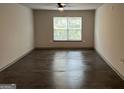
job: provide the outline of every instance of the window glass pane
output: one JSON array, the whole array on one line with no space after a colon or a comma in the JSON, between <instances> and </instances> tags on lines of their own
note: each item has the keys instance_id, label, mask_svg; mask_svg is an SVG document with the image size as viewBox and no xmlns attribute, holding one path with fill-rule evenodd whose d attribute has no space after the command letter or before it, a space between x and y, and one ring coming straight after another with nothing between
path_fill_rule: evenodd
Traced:
<instances>
[{"instance_id":1,"label":"window glass pane","mask_svg":"<svg viewBox=\"0 0 124 93\"><path fill-rule=\"evenodd\" d=\"M69 40L74 40L72 41L81 40L81 30L79 29L69 29L69 33L68 31L69 35L68 33L69 37L68 35Z\"/></svg>"},{"instance_id":2,"label":"window glass pane","mask_svg":"<svg viewBox=\"0 0 124 93\"><path fill-rule=\"evenodd\" d=\"M54 29L67 29L67 18L65 17L54 17Z\"/></svg>"},{"instance_id":3,"label":"window glass pane","mask_svg":"<svg viewBox=\"0 0 124 93\"><path fill-rule=\"evenodd\" d=\"M54 17L54 40L67 40L67 18L65 17Z\"/></svg>"},{"instance_id":4,"label":"window glass pane","mask_svg":"<svg viewBox=\"0 0 124 93\"><path fill-rule=\"evenodd\" d=\"M68 17L67 21L68 19L68 29L81 29L81 24L82 26L81 21L82 21L81 17Z\"/></svg>"},{"instance_id":5,"label":"window glass pane","mask_svg":"<svg viewBox=\"0 0 124 93\"><path fill-rule=\"evenodd\" d=\"M54 40L59 40L59 41L63 40L67 40L67 31L64 29L54 29Z\"/></svg>"},{"instance_id":6,"label":"window glass pane","mask_svg":"<svg viewBox=\"0 0 124 93\"><path fill-rule=\"evenodd\" d=\"M78 40L81 40L81 24L82 26L81 21L82 21L81 17L69 17L68 20L68 34L69 32L68 36L69 40L76 40L74 41Z\"/></svg>"}]
</instances>

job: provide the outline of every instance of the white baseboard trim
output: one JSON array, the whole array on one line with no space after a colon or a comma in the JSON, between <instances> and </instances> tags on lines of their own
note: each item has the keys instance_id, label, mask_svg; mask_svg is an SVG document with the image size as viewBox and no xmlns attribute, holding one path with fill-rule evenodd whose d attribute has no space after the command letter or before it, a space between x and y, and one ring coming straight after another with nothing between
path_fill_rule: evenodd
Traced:
<instances>
[{"instance_id":1,"label":"white baseboard trim","mask_svg":"<svg viewBox=\"0 0 124 93\"><path fill-rule=\"evenodd\" d=\"M29 51L18 58L16 59L12 62L1 68L0 67L0 72L4 70L9 67L15 63L28 54L35 49L33 49L29 50Z\"/></svg>"},{"instance_id":2,"label":"white baseboard trim","mask_svg":"<svg viewBox=\"0 0 124 93\"><path fill-rule=\"evenodd\" d=\"M95 50L101 57L109 66L113 69L122 80L124 80L124 76L111 64L102 54L95 49Z\"/></svg>"}]
</instances>

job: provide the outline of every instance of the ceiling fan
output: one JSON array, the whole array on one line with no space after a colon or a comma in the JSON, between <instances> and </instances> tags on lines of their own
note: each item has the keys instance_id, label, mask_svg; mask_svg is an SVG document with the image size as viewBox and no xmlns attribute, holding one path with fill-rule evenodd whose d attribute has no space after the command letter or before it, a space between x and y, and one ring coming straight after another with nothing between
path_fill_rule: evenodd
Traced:
<instances>
[{"instance_id":1,"label":"ceiling fan","mask_svg":"<svg viewBox=\"0 0 124 93\"><path fill-rule=\"evenodd\" d=\"M67 8L75 7L75 5L68 3L57 3L57 7L59 11L64 11L65 6Z\"/></svg>"},{"instance_id":2,"label":"ceiling fan","mask_svg":"<svg viewBox=\"0 0 124 93\"><path fill-rule=\"evenodd\" d=\"M64 3L57 3L58 7L59 12L60 11L64 11L64 7L66 7L66 4Z\"/></svg>"}]
</instances>

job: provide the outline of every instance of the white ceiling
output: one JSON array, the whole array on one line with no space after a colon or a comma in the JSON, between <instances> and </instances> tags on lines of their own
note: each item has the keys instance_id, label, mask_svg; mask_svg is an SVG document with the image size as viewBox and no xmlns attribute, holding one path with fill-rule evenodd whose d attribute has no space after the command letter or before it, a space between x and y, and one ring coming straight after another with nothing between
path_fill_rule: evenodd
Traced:
<instances>
[{"instance_id":1,"label":"white ceiling","mask_svg":"<svg viewBox=\"0 0 124 93\"><path fill-rule=\"evenodd\" d=\"M101 6L102 5L104 4L101 3L65 3L66 5L66 7L64 7L64 10L92 10L97 8ZM36 9L49 10L57 10L57 3L24 3L20 5L23 5L32 9Z\"/></svg>"}]
</instances>

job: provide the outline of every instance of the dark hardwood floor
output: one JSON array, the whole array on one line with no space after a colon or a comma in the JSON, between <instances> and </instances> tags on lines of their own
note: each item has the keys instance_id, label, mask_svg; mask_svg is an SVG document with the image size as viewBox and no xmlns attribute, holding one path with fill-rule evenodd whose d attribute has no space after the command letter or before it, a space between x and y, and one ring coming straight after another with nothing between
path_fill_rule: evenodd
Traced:
<instances>
[{"instance_id":1,"label":"dark hardwood floor","mask_svg":"<svg viewBox=\"0 0 124 93\"><path fill-rule=\"evenodd\" d=\"M94 50L66 50L56 50L52 49L50 50L44 49L46 50L38 50L40 49L32 51L30 54L29 54L8 68L1 72L0 73L0 84L9 84L13 83L17 85L17 88L25 89L25 88L29 89L33 89L37 88L44 89L58 88L67 89L76 89L81 88L85 89L86 88L90 89L95 88L95 89L100 88L124 88L124 81L108 66Z\"/></svg>"}]
</instances>

